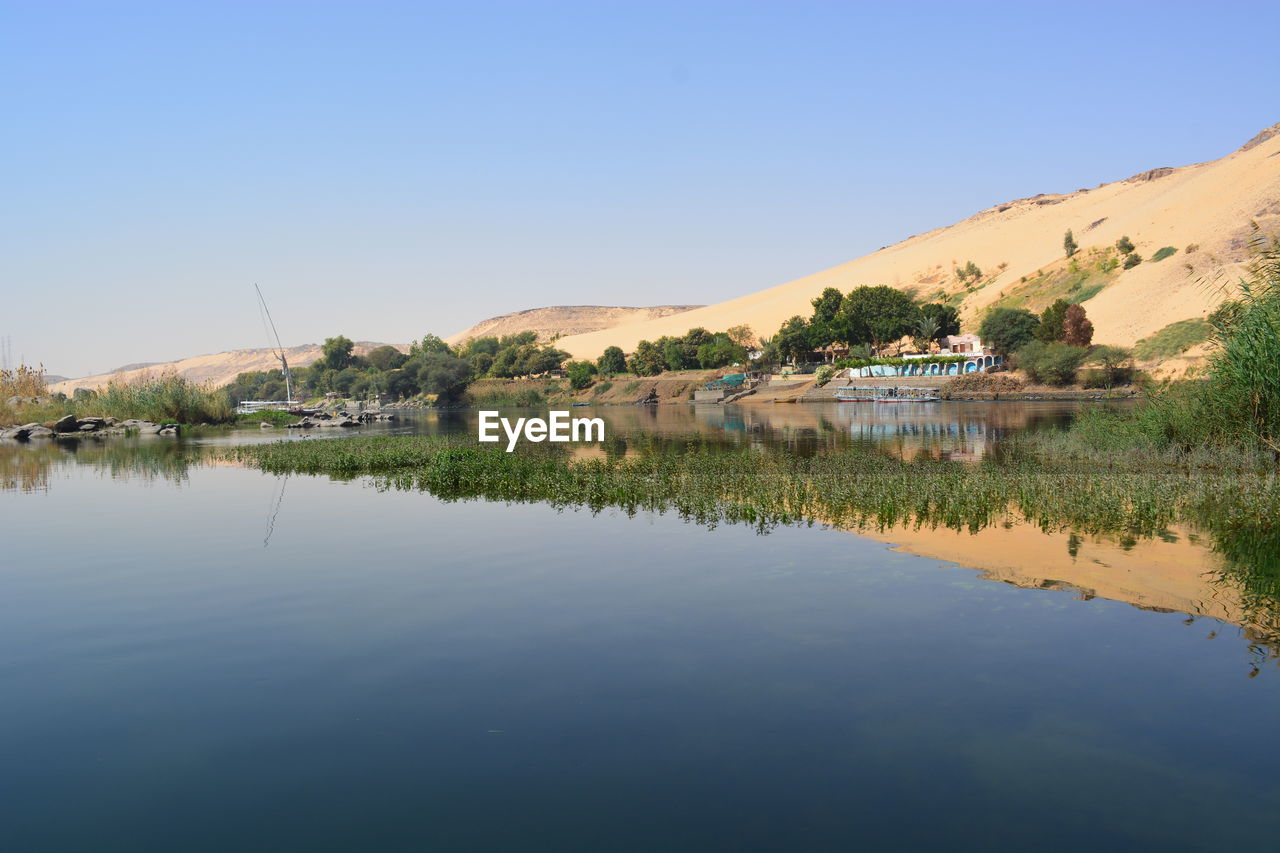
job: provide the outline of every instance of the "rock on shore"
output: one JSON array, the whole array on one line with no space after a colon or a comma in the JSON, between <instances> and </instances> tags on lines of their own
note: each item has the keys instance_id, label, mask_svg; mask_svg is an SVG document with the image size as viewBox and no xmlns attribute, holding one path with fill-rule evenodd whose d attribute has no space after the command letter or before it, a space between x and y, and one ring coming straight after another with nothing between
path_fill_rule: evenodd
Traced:
<instances>
[{"instance_id":1,"label":"rock on shore","mask_svg":"<svg viewBox=\"0 0 1280 853\"><path fill-rule=\"evenodd\" d=\"M176 423L157 424L153 422L135 419L119 420L112 417L67 415L51 424L31 423L0 430L0 439L23 441L91 436L124 435L131 432L142 435L178 436L180 428Z\"/></svg>"}]
</instances>

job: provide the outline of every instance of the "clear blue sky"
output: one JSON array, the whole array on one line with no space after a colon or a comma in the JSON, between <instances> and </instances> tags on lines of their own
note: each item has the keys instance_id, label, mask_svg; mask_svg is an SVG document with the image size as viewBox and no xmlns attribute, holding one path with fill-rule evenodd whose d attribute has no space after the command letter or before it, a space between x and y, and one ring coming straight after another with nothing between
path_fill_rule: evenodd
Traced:
<instances>
[{"instance_id":1,"label":"clear blue sky","mask_svg":"<svg viewBox=\"0 0 1280 853\"><path fill-rule=\"evenodd\" d=\"M14 353L77 376L140 360L156 360L265 343L251 288L256 280L267 294L287 345L331 335L402 343L427 331L448 334L491 314L551 304L646 304L720 301L824 268L1011 198L1095 185L1144 170L1222 157L1280 116L1280 3L694 3L58 2L0 0L0 187L0 335L12 336Z\"/></svg>"}]
</instances>

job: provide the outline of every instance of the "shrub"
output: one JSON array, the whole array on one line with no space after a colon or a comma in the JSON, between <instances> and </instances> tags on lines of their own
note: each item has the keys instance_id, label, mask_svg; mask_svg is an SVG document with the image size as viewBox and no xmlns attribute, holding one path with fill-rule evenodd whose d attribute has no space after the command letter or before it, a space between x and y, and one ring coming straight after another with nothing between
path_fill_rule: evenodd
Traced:
<instances>
[{"instance_id":1,"label":"shrub","mask_svg":"<svg viewBox=\"0 0 1280 853\"><path fill-rule=\"evenodd\" d=\"M605 381L600 383L599 383L593 387L592 392L593 396L597 396L607 392L613 387L613 381Z\"/></svg>"},{"instance_id":2,"label":"shrub","mask_svg":"<svg viewBox=\"0 0 1280 853\"><path fill-rule=\"evenodd\" d=\"M595 365L587 361L576 361L568 363L565 367L568 376L570 387L576 390L581 390L590 386L597 371Z\"/></svg>"},{"instance_id":3,"label":"shrub","mask_svg":"<svg viewBox=\"0 0 1280 853\"><path fill-rule=\"evenodd\" d=\"M1057 342L1047 344L1035 340L1018 350L1016 357L1017 364L1034 381L1052 385L1066 385L1074 382L1077 371L1087 355L1085 348Z\"/></svg>"},{"instance_id":4,"label":"shrub","mask_svg":"<svg viewBox=\"0 0 1280 853\"><path fill-rule=\"evenodd\" d=\"M1096 347L1088 353L1087 363L1099 365L1087 371L1081 383L1088 388L1109 388L1117 385L1128 384L1133 380L1134 371L1132 351L1122 347L1104 345Z\"/></svg>"},{"instance_id":5,"label":"shrub","mask_svg":"<svg viewBox=\"0 0 1280 853\"><path fill-rule=\"evenodd\" d=\"M825 386L835 374L835 369L832 365L826 364L818 368L815 372L815 382L818 387Z\"/></svg>"},{"instance_id":6,"label":"shrub","mask_svg":"<svg viewBox=\"0 0 1280 853\"><path fill-rule=\"evenodd\" d=\"M42 397L47 395L48 389L43 366L37 368L23 364L12 370L0 370L0 399L6 400L10 397Z\"/></svg>"},{"instance_id":7,"label":"shrub","mask_svg":"<svg viewBox=\"0 0 1280 853\"><path fill-rule=\"evenodd\" d=\"M1066 231L1063 242L1063 246L1065 251L1066 257L1070 258L1077 253L1079 248L1071 230Z\"/></svg>"},{"instance_id":8,"label":"shrub","mask_svg":"<svg viewBox=\"0 0 1280 853\"><path fill-rule=\"evenodd\" d=\"M1134 252L1135 246L1127 235L1120 238L1115 244L1117 249L1123 254L1130 254Z\"/></svg>"},{"instance_id":9,"label":"shrub","mask_svg":"<svg viewBox=\"0 0 1280 853\"><path fill-rule=\"evenodd\" d=\"M1166 246L1156 251L1151 258L1151 262L1158 262L1174 255L1177 251L1176 247Z\"/></svg>"},{"instance_id":10,"label":"shrub","mask_svg":"<svg viewBox=\"0 0 1280 853\"><path fill-rule=\"evenodd\" d=\"M1142 262L1142 257L1135 253L1130 253L1125 255L1122 267L1127 270L1135 267Z\"/></svg>"}]
</instances>

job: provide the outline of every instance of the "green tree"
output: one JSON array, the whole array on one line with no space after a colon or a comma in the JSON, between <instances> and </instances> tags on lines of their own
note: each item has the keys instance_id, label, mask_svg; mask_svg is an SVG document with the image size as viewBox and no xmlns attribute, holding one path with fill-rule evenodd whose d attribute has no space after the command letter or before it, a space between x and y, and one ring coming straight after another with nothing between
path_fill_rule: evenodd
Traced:
<instances>
[{"instance_id":1,"label":"green tree","mask_svg":"<svg viewBox=\"0 0 1280 853\"><path fill-rule=\"evenodd\" d=\"M1071 304L1066 310L1063 321L1063 340L1069 345L1079 347L1087 347L1091 345L1093 334L1093 325L1087 318L1085 309L1080 304Z\"/></svg>"},{"instance_id":2,"label":"green tree","mask_svg":"<svg viewBox=\"0 0 1280 853\"><path fill-rule=\"evenodd\" d=\"M1064 235L1063 246L1065 251L1066 257L1070 258L1078 252L1079 248L1071 230L1069 228Z\"/></svg>"},{"instance_id":3,"label":"green tree","mask_svg":"<svg viewBox=\"0 0 1280 853\"><path fill-rule=\"evenodd\" d=\"M430 353L440 353L453 354L453 350L444 340L433 334L427 333L419 340L410 344L409 358Z\"/></svg>"},{"instance_id":4,"label":"green tree","mask_svg":"<svg viewBox=\"0 0 1280 853\"><path fill-rule=\"evenodd\" d=\"M820 295L810 301L814 309L808 323L808 342L813 349L819 349L830 345L839 339L839 326L837 320L845 297L835 288L829 287L824 289Z\"/></svg>"},{"instance_id":5,"label":"green tree","mask_svg":"<svg viewBox=\"0 0 1280 853\"><path fill-rule=\"evenodd\" d=\"M457 398L467 387L472 375L471 367L468 362L449 353L436 351L424 353L406 364L406 369L412 366L420 393L435 394L442 400L452 400Z\"/></svg>"},{"instance_id":6,"label":"green tree","mask_svg":"<svg viewBox=\"0 0 1280 853\"><path fill-rule=\"evenodd\" d=\"M386 391L393 396L407 398L416 395L419 391L415 365L411 368L407 362L404 367L389 372L387 376Z\"/></svg>"},{"instance_id":7,"label":"green tree","mask_svg":"<svg viewBox=\"0 0 1280 853\"><path fill-rule=\"evenodd\" d=\"M614 346L608 346L596 362L600 374L607 376L625 372L626 368L625 355L621 348Z\"/></svg>"},{"instance_id":8,"label":"green tree","mask_svg":"<svg viewBox=\"0 0 1280 853\"><path fill-rule=\"evenodd\" d=\"M685 345L682 339L664 335L655 342L655 346L662 355L665 369L673 371L696 367L696 347L691 353L687 353Z\"/></svg>"},{"instance_id":9,"label":"green tree","mask_svg":"<svg viewBox=\"0 0 1280 853\"><path fill-rule=\"evenodd\" d=\"M400 368L409 357L393 346L384 345L369 352L366 358L370 365L381 371L385 371Z\"/></svg>"},{"instance_id":10,"label":"green tree","mask_svg":"<svg viewBox=\"0 0 1280 853\"><path fill-rule=\"evenodd\" d=\"M927 352L931 344L937 337L939 329L939 324L936 318L932 316L921 314L912 333L914 346L920 351Z\"/></svg>"},{"instance_id":11,"label":"green tree","mask_svg":"<svg viewBox=\"0 0 1280 853\"><path fill-rule=\"evenodd\" d=\"M481 351L469 354L465 359L471 364L474 376L484 376L489 375L493 364L495 360L495 356L486 352Z\"/></svg>"},{"instance_id":12,"label":"green tree","mask_svg":"<svg viewBox=\"0 0 1280 853\"><path fill-rule=\"evenodd\" d=\"M958 335L961 329L957 308L937 302L922 304L919 309L922 316L934 319L938 325L938 332L933 339L938 340L950 335Z\"/></svg>"},{"instance_id":13,"label":"green tree","mask_svg":"<svg viewBox=\"0 0 1280 853\"><path fill-rule=\"evenodd\" d=\"M1035 336L1037 340L1046 343L1063 340L1065 335L1064 328L1064 320L1069 304L1066 300L1059 299L1049 306L1040 316L1040 324L1036 331Z\"/></svg>"},{"instance_id":14,"label":"green tree","mask_svg":"<svg viewBox=\"0 0 1280 853\"><path fill-rule=\"evenodd\" d=\"M343 335L330 338L326 338L322 346L322 355L320 360L327 370L339 371L349 366L352 362L352 354L354 347L354 343Z\"/></svg>"},{"instance_id":15,"label":"green tree","mask_svg":"<svg viewBox=\"0 0 1280 853\"><path fill-rule=\"evenodd\" d=\"M744 361L746 353L745 348L733 342L727 334L719 334L700 346L697 353L699 363L702 368L709 369L726 366Z\"/></svg>"},{"instance_id":16,"label":"green tree","mask_svg":"<svg viewBox=\"0 0 1280 853\"><path fill-rule=\"evenodd\" d=\"M521 374L544 374L559 369L564 361L569 358L569 353L555 348L549 345L541 346L531 344L521 347L521 353L517 362L517 366Z\"/></svg>"},{"instance_id":17,"label":"green tree","mask_svg":"<svg viewBox=\"0 0 1280 853\"><path fill-rule=\"evenodd\" d=\"M1017 351L1033 339L1040 323L1039 317L1026 309L994 308L987 313L980 327L979 334L981 339L1002 355L1009 355Z\"/></svg>"},{"instance_id":18,"label":"green tree","mask_svg":"<svg viewBox=\"0 0 1280 853\"><path fill-rule=\"evenodd\" d=\"M811 349L809 340L807 323L803 317L795 315L783 323L773 340L780 358L789 358L796 360L807 354Z\"/></svg>"},{"instance_id":19,"label":"green tree","mask_svg":"<svg viewBox=\"0 0 1280 853\"><path fill-rule=\"evenodd\" d=\"M468 339L463 345L458 354L462 357L468 359L477 354L486 354L491 357L495 356L501 348L499 338L491 336Z\"/></svg>"},{"instance_id":20,"label":"green tree","mask_svg":"<svg viewBox=\"0 0 1280 853\"><path fill-rule=\"evenodd\" d=\"M597 372L596 366L588 361L571 361L566 364L565 368L571 387L576 390L581 390L591 385Z\"/></svg>"},{"instance_id":21,"label":"green tree","mask_svg":"<svg viewBox=\"0 0 1280 853\"><path fill-rule=\"evenodd\" d=\"M537 342L537 336L536 332L530 331L524 331L511 335L503 336L499 342L499 349L524 346L533 344Z\"/></svg>"},{"instance_id":22,"label":"green tree","mask_svg":"<svg viewBox=\"0 0 1280 853\"><path fill-rule=\"evenodd\" d=\"M843 300L838 321L841 329L838 339L850 344L869 342L879 351L885 344L903 337L911 331L920 314L915 302L905 293L887 285L855 287Z\"/></svg>"},{"instance_id":23,"label":"green tree","mask_svg":"<svg viewBox=\"0 0 1280 853\"><path fill-rule=\"evenodd\" d=\"M665 366L662 354L652 342L643 340L637 343L636 348L628 363L629 372L633 373L639 376L653 376L662 372Z\"/></svg>"}]
</instances>

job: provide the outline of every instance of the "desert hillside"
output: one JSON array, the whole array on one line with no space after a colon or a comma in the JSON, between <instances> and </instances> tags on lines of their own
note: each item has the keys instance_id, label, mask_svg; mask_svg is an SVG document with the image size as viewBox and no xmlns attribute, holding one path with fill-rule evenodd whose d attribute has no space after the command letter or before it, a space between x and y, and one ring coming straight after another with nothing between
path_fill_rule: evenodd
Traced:
<instances>
[{"instance_id":1,"label":"desert hillside","mask_svg":"<svg viewBox=\"0 0 1280 853\"><path fill-rule=\"evenodd\" d=\"M532 309L505 314L484 320L465 330L448 337L446 341L452 345L477 337L509 335L525 331L535 331L541 340L548 340L557 336L580 335L612 328L620 325L667 317L701 307L697 305L663 305L648 307L583 306L556 306Z\"/></svg>"},{"instance_id":2,"label":"desert hillside","mask_svg":"<svg viewBox=\"0 0 1280 853\"><path fill-rule=\"evenodd\" d=\"M1267 231L1280 228L1280 124L1264 130L1238 150L1216 161L1176 168L1159 168L1122 180L1061 195L1044 195L998 204L956 224L916 236L831 269L735 299L682 313L561 339L557 344L579 358L594 358L611 343L630 351L639 340L679 334L696 325L715 331L746 323L759 335L771 335L789 316L811 314L810 301L828 286L847 291L862 284L888 284L913 292L920 298L947 300L960 306L966 332L974 329L983 311L997 301L1037 309L1059 283L1075 288L1076 300L1083 302L1095 327L1095 341L1129 346L1176 322L1205 316L1224 297L1221 289L1205 281L1232 279L1246 259L1253 221ZM1110 268L1107 253L1122 236L1128 236L1145 262L1130 269ZM1075 264L1105 269L1080 292L1080 271L1064 258L1063 236L1070 228L1080 248ZM972 261L983 273L978 280L961 282L954 272Z\"/></svg>"},{"instance_id":3,"label":"desert hillside","mask_svg":"<svg viewBox=\"0 0 1280 853\"><path fill-rule=\"evenodd\" d=\"M239 373L272 369L280 366L272 348L234 350L220 353L195 356L175 361L126 366L110 373L61 381L50 385L50 391L71 394L77 388L96 389L114 380L126 382L148 374L175 373L197 383L212 383L215 387L229 384ZM321 356L321 348L318 343L286 348L285 353L291 367L302 367L310 364ZM354 353L362 355L383 344L364 341L355 344Z\"/></svg>"}]
</instances>

